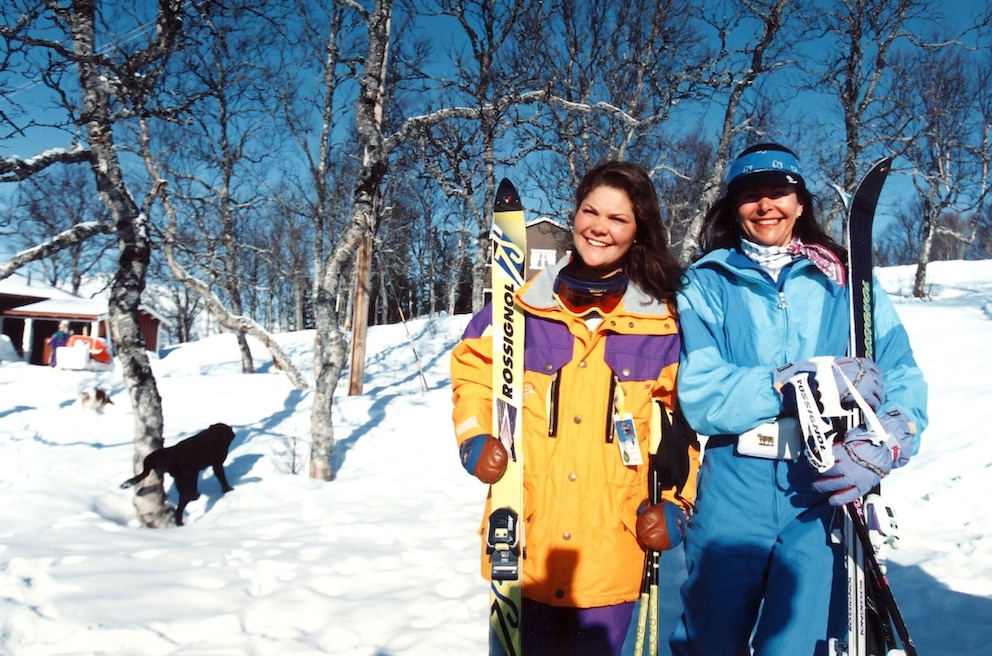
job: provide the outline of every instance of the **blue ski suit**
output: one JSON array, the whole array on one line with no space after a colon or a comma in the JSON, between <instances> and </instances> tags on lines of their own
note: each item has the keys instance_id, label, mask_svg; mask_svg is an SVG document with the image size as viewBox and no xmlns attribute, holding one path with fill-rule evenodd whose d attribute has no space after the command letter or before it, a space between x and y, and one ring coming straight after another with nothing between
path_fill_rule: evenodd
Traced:
<instances>
[{"instance_id":1,"label":"blue ski suit","mask_svg":"<svg viewBox=\"0 0 992 656\"><path fill-rule=\"evenodd\" d=\"M691 266L678 301L683 342L677 389L681 407L694 430L708 437L700 473L696 511L684 542L689 577L681 589L684 613L669 642L676 656L730 656L754 654L790 656L825 653L828 635L841 635L846 628L846 595L843 549L828 544L834 507L810 486L817 474L805 459L777 460L740 455L736 448L738 435L782 414L782 399L773 386L773 369L787 363L807 360L814 356L846 356L850 328L848 290L828 278L808 260L800 257L780 273L777 282L738 249L717 249ZM897 406L909 415L917 427L915 451L926 422L926 384L912 354L907 335L886 293L876 283L874 316L875 360L883 374L887 398L878 414Z\"/></svg>"}]
</instances>

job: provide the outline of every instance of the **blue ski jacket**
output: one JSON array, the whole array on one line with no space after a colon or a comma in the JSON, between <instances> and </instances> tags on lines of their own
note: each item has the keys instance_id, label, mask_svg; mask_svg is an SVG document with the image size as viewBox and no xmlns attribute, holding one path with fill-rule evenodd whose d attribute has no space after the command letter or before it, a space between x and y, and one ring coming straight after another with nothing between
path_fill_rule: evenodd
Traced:
<instances>
[{"instance_id":1,"label":"blue ski jacket","mask_svg":"<svg viewBox=\"0 0 992 656\"><path fill-rule=\"evenodd\" d=\"M673 654L748 653L749 639L757 652L771 654L816 654L829 635L839 635L846 616L845 580L837 575L844 554L827 542L835 509L812 485L819 475L804 459L779 461L739 454L739 435L783 414L781 395L773 388L774 368L816 356L847 356L850 330L849 293L806 258L796 259L780 272L776 281L737 248L713 250L688 269L686 283L677 297L683 343L677 380L679 402L693 429L708 437L699 478L696 509L685 538L688 577L682 589L683 615L670 640ZM926 423L926 386L911 351L907 335L886 293L876 284L874 313L875 359L883 375L887 397L880 411L900 407L916 425L914 453Z\"/></svg>"},{"instance_id":2,"label":"blue ski jacket","mask_svg":"<svg viewBox=\"0 0 992 656\"><path fill-rule=\"evenodd\" d=\"M687 271L687 283L677 296L683 341L678 380L679 403L693 428L702 435L738 435L782 414L782 399L773 386L773 368L789 363L807 360L814 356L847 356L850 326L848 290L828 278L810 261L801 257L781 272L777 282L738 249L718 249L707 254ZM913 420L916 429L914 453L918 450L920 435L927 424L927 386L914 358L906 332L886 292L876 283L874 287L875 361L882 371L887 397L878 414L898 406Z\"/></svg>"}]
</instances>

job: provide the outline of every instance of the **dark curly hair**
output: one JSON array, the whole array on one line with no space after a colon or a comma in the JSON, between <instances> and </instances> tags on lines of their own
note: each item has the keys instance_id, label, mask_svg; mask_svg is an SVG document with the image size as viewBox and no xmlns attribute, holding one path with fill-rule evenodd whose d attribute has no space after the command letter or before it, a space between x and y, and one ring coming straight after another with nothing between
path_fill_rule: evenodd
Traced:
<instances>
[{"instance_id":1,"label":"dark curly hair","mask_svg":"<svg viewBox=\"0 0 992 656\"><path fill-rule=\"evenodd\" d=\"M675 310L675 295L682 285L683 268L670 250L661 214L656 191L645 169L635 163L611 160L599 164L584 175L576 190L575 205L577 209L589 193L600 186L605 186L623 191L627 194L634 211L636 228L636 238L625 258L624 269L630 280L645 292L659 301L668 303L671 309Z\"/></svg>"}]
</instances>

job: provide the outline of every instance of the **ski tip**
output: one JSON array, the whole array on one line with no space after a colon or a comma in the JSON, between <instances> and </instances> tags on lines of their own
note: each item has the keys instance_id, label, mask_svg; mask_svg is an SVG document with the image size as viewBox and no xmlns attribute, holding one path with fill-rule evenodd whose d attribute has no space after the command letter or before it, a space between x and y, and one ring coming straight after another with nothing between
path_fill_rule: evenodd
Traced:
<instances>
[{"instance_id":1,"label":"ski tip","mask_svg":"<svg viewBox=\"0 0 992 656\"><path fill-rule=\"evenodd\" d=\"M892 157L886 157L874 163L861 180L851 200L847 204L849 208L849 216L853 219L855 213L859 213L865 218L873 216L883 186L891 169Z\"/></svg>"},{"instance_id":2,"label":"ski tip","mask_svg":"<svg viewBox=\"0 0 992 656\"><path fill-rule=\"evenodd\" d=\"M494 212L518 211L523 209L519 195L515 187L507 178L503 178L498 187L496 195L496 199L494 207Z\"/></svg>"},{"instance_id":3,"label":"ski tip","mask_svg":"<svg viewBox=\"0 0 992 656\"><path fill-rule=\"evenodd\" d=\"M888 171L891 167L893 161L892 157L885 157L877 162L873 167L874 170L884 171Z\"/></svg>"}]
</instances>

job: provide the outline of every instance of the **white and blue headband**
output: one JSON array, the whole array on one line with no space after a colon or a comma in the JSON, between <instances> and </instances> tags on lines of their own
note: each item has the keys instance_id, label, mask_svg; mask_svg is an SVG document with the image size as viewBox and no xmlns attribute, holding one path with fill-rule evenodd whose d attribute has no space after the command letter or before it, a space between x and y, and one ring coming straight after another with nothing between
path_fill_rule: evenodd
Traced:
<instances>
[{"instance_id":1,"label":"white and blue headband","mask_svg":"<svg viewBox=\"0 0 992 656\"><path fill-rule=\"evenodd\" d=\"M752 151L740 156L731 165L727 178L728 189L745 184L753 185L770 184L782 184L804 188L805 184L802 167L797 157L792 153L784 150L772 149Z\"/></svg>"}]
</instances>

